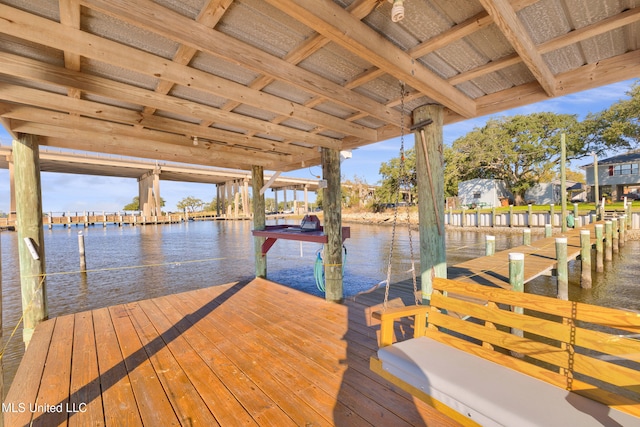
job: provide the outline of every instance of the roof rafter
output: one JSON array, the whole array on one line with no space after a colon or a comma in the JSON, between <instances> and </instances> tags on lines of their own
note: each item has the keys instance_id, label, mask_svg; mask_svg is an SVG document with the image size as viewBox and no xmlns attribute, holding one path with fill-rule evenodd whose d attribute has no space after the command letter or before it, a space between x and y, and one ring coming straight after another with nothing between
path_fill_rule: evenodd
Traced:
<instances>
[{"instance_id":1,"label":"roof rafter","mask_svg":"<svg viewBox=\"0 0 640 427\"><path fill-rule=\"evenodd\" d=\"M221 97L234 99L261 109L267 109L285 116L308 122L349 135L356 135L366 139L375 140L376 131L300 105L273 95L261 92L217 76L173 62L142 51L77 30L66 28L60 24L41 18L34 18L24 12L6 7L0 6L0 12L13 21L4 30L8 34L55 48L101 61L113 65L129 69L155 78L160 77L165 81L202 90ZM169 91L155 89L157 93L165 94Z\"/></svg>"},{"instance_id":2,"label":"roof rafter","mask_svg":"<svg viewBox=\"0 0 640 427\"><path fill-rule=\"evenodd\" d=\"M538 51L523 25L517 16L515 11L508 0L479 0L482 5L492 18L494 22L504 35L545 91L550 96L555 96L555 78L547 65Z\"/></svg>"},{"instance_id":3,"label":"roof rafter","mask_svg":"<svg viewBox=\"0 0 640 427\"><path fill-rule=\"evenodd\" d=\"M202 25L192 20L148 0L138 0L134 2L123 0L80 0L84 6L95 9L124 21L180 43L200 49L207 53L283 81L320 96L331 96L332 100L359 111L365 111L371 115L385 121L392 119L400 120L400 113L384 106L367 97L346 89L335 83L231 37Z\"/></svg>"},{"instance_id":4,"label":"roof rafter","mask_svg":"<svg viewBox=\"0 0 640 427\"><path fill-rule=\"evenodd\" d=\"M83 91L129 103L136 103L140 105L149 105L162 110L170 111L180 114L188 114L195 118L206 119L214 118L229 125L238 127L242 129L251 129L266 135L277 137L288 138L305 143L339 149L341 145L341 141L335 139L265 122L261 120L233 113L220 110L216 108L181 99L99 77L86 75L18 56L0 52L0 72L36 81L51 83L66 87L74 87Z\"/></svg>"},{"instance_id":5,"label":"roof rafter","mask_svg":"<svg viewBox=\"0 0 640 427\"><path fill-rule=\"evenodd\" d=\"M475 102L431 71L417 62L405 52L395 46L379 34L367 26L330 0L266 0L270 4L293 17L356 55L397 78L407 83L427 96L461 114L470 117L475 115Z\"/></svg>"}]
</instances>

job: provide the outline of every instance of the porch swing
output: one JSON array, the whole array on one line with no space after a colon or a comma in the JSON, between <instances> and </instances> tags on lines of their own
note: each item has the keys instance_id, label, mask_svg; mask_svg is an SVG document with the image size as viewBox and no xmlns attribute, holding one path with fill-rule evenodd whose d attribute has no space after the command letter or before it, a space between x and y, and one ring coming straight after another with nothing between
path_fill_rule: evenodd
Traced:
<instances>
[{"instance_id":1,"label":"porch swing","mask_svg":"<svg viewBox=\"0 0 640 427\"><path fill-rule=\"evenodd\" d=\"M408 208L407 213L415 305L388 308L393 252L395 242L401 184L405 184L404 128L401 124L400 166L401 177L396 196L386 280L376 286L386 285L382 310L371 314L380 321L379 350L370 358L370 370L454 420L466 426L493 426L640 425L640 403L621 392L625 384L640 384L640 371L605 365L597 354L608 353L607 358L630 353L630 359L640 364L640 341L599 333L605 345L575 339L591 332L576 324L577 320L638 333L640 329L640 315L540 296L432 277L432 294L428 305L422 305L418 293ZM412 317L413 337L396 342L396 331L403 335L412 327L405 322L400 330L397 320ZM411 129L417 129L427 157L424 127L429 123L420 123ZM614 392L601 390L597 381L603 381L614 388ZM597 353L577 354L577 344ZM402 116L404 120L404 87L401 83ZM436 215L438 233L443 233L441 219ZM511 307L529 309L523 313L512 312ZM586 376L598 379L595 384L582 379ZM427 169L432 192L431 171ZM548 321L549 315L561 321Z\"/></svg>"}]
</instances>

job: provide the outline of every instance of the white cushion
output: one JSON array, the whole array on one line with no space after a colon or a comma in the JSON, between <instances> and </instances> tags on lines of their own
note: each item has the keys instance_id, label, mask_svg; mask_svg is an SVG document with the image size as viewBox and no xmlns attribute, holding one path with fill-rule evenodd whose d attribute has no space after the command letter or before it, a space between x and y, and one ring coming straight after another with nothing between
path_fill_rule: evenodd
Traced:
<instances>
[{"instance_id":1,"label":"white cushion","mask_svg":"<svg viewBox=\"0 0 640 427\"><path fill-rule=\"evenodd\" d=\"M415 387L483 426L547 426L640 426L640 419L607 406L493 362L457 349L429 338L423 337L404 341L379 349L378 355L384 369L394 376Z\"/></svg>"}]
</instances>

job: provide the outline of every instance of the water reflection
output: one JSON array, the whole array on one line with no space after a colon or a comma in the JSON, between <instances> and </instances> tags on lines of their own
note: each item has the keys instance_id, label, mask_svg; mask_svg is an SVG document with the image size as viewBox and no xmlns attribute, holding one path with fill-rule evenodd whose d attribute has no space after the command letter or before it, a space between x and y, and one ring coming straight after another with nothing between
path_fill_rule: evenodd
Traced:
<instances>
[{"instance_id":1,"label":"water reflection","mask_svg":"<svg viewBox=\"0 0 640 427\"><path fill-rule=\"evenodd\" d=\"M251 278L254 274L253 245L250 221L191 222L167 225L90 227L86 229L73 227L45 230L47 285L50 317ZM585 291L579 287L579 263L570 263L570 299L607 306L640 310L640 300L637 285L640 260L637 256L640 242L628 242L603 273L594 273L593 288ZM386 279L392 227L351 224L351 238L344 243L347 249L344 286L347 296L367 290ZM280 240L270 250L268 258L268 278L315 295L323 295L316 287L313 271L317 251L323 249L320 244ZM3 232L1 236L4 336L5 343L21 316L21 303L17 249L17 233ZM484 254L484 233L451 231L447 233L447 263L452 265ZM392 282L411 279L411 254L408 231L398 227L392 262ZM18 329L4 356L6 385L12 378L22 353L22 332ZM527 285L527 292L555 296L555 278L542 277ZM496 235L496 251L522 244L521 235ZM84 231L88 273L80 274L77 232ZM419 234L413 231L412 239L416 268L419 268Z\"/></svg>"}]
</instances>

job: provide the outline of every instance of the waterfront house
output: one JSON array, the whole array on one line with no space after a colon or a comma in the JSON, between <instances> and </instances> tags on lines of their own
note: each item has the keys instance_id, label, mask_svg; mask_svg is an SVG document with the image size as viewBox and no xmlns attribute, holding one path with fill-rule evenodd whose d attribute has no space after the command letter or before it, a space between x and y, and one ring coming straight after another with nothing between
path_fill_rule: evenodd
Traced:
<instances>
[{"instance_id":1,"label":"waterfront house","mask_svg":"<svg viewBox=\"0 0 640 427\"><path fill-rule=\"evenodd\" d=\"M599 190L599 195L613 201L620 200L626 196L631 199L635 200L639 197L640 183L640 150L634 150L623 154L618 155L589 164L582 167L586 173L586 184L589 189L589 200L593 202L595 195L595 170L597 167L597 178Z\"/></svg>"}]
</instances>

